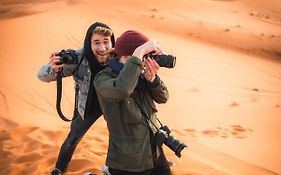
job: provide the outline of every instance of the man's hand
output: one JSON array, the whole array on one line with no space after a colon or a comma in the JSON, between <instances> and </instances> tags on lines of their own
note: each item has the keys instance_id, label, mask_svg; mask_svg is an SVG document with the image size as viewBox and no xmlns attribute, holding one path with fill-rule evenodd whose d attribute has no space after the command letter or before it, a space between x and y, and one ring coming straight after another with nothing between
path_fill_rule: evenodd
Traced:
<instances>
[{"instance_id":1,"label":"man's hand","mask_svg":"<svg viewBox=\"0 0 281 175\"><path fill-rule=\"evenodd\" d=\"M51 56L49 60L49 63L56 74L57 73L63 68L64 64L58 65L56 63L60 62L60 57L55 55L59 52L54 52L56 53L51 54Z\"/></svg>"},{"instance_id":2,"label":"man's hand","mask_svg":"<svg viewBox=\"0 0 281 175\"><path fill-rule=\"evenodd\" d=\"M154 78L159 70L160 66L158 64L154 59L148 58L144 60L145 73L144 76L147 81L153 81Z\"/></svg>"},{"instance_id":3,"label":"man's hand","mask_svg":"<svg viewBox=\"0 0 281 175\"><path fill-rule=\"evenodd\" d=\"M133 54L133 56L137 57L141 59L143 58L143 56L151 52L155 52L156 54L160 54L162 51L159 46L159 43L158 42L154 40L149 40L151 41L148 41L142 45L136 48Z\"/></svg>"}]
</instances>

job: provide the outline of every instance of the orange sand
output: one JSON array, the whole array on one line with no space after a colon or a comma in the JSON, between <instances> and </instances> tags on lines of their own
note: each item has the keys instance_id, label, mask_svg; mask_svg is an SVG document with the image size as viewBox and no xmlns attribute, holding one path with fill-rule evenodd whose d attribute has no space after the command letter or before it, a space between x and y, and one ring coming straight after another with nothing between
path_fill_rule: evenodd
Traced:
<instances>
[{"instance_id":1,"label":"orange sand","mask_svg":"<svg viewBox=\"0 0 281 175\"><path fill-rule=\"evenodd\" d=\"M177 56L177 67L171 70L162 69L159 74L168 86L170 93L170 99L167 104L159 105L159 117L174 130L173 135L188 144L189 148L184 151L182 158L178 159L169 149L165 149L168 157L176 162L176 166L172 168L174 175L256 175L281 174L281 46L281 0L275 0L204 0L190 1L184 0L140 1L122 0L118 1L110 0L97 3L89 0L80 1L76 0L40 0L36 1L11 0L0 2L0 51L1 55L0 70L0 174L35 174L47 174L53 167L60 147L66 136L70 125L60 120L55 112L55 83L42 83L37 78L37 72L41 65L47 62L51 52L66 48L78 48L82 45L85 33L89 25L96 21L102 21L111 26L117 36L129 29L140 30L153 39L157 39L166 52ZM90 130L80 144L69 167L67 175L80 175L89 171L99 174L106 157L108 133L102 117ZM73 78L67 78L64 82L63 110L70 116L73 104Z\"/></svg>"}]
</instances>

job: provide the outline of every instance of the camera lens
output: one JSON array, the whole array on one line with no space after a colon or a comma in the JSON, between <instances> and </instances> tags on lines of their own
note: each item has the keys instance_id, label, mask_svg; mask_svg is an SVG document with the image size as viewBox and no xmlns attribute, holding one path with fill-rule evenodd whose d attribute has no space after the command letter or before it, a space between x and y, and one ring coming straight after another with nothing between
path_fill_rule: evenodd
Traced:
<instances>
[{"instance_id":1,"label":"camera lens","mask_svg":"<svg viewBox=\"0 0 281 175\"><path fill-rule=\"evenodd\" d=\"M70 54L66 54L62 56L62 62L65 64L69 64L73 63L73 56Z\"/></svg>"},{"instance_id":2,"label":"camera lens","mask_svg":"<svg viewBox=\"0 0 281 175\"><path fill-rule=\"evenodd\" d=\"M162 54L164 55L158 55L154 58L159 65L160 67L173 68L175 67L176 61L176 57L175 57L171 55L166 55Z\"/></svg>"},{"instance_id":3,"label":"camera lens","mask_svg":"<svg viewBox=\"0 0 281 175\"><path fill-rule=\"evenodd\" d=\"M147 59L149 57L153 59L158 63L160 67L173 68L175 67L176 61L176 57L172 55L164 55L166 54L159 55L155 55L155 53L153 52L150 53L143 56L145 57L142 58Z\"/></svg>"},{"instance_id":4,"label":"camera lens","mask_svg":"<svg viewBox=\"0 0 281 175\"><path fill-rule=\"evenodd\" d=\"M176 150L175 153L180 159L181 155L181 151L186 147L188 146L183 143L180 143L180 144Z\"/></svg>"},{"instance_id":5,"label":"camera lens","mask_svg":"<svg viewBox=\"0 0 281 175\"><path fill-rule=\"evenodd\" d=\"M181 151L186 147L188 147L183 143L182 143L178 140L172 136L169 136L164 143L165 143L165 145L169 147L172 151L173 150L178 157L181 157Z\"/></svg>"},{"instance_id":6,"label":"camera lens","mask_svg":"<svg viewBox=\"0 0 281 175\"><path fill-rule=\"evenodd\" d=\"M57 54L55 55L61 57L59 62L57 63L56 64L56 65L67 64L77 64L78 62L78 57L75 50L66 50L68 51L63 50Z\"/></svg>"}]
</instances>

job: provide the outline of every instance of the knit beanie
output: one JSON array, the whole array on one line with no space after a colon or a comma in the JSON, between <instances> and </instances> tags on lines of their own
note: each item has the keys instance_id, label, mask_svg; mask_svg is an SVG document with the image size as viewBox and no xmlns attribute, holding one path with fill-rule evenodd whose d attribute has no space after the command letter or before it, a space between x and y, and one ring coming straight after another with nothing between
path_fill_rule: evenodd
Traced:
<instances>
[{"instance_id":1,"label":"knit beanie","mask_svg":"<svg viewBox=\"0 0 281 175\"><path fill-rule=\"evenodd\" d=\"M136 48L145 43L149 40L146 36L137 31L132 30L128 30L119 37L117 39L115 43L115 48L114 53L118 56L129 56L133 54Z\"/></svg>"}]
</instances>

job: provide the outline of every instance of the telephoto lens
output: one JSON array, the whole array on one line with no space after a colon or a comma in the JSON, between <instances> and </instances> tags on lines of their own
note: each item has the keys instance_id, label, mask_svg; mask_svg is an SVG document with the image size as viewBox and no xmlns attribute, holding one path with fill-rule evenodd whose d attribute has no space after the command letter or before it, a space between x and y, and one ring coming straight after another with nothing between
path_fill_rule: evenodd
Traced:
<instances>
[{"instance_id":1,"label":"telephoto lens","mask_svg":"<svg viewBox=\"0 0 281 175\"><path fill-rule=\"evenodd\" d=\"M171 55L167 55L161 54L163 55L157 55L154 57L153 57L159 65L160 67L173 68L175 67L176 61L176 57L175 57Z\"/></svg>"},{"instance_id":2,"label":"telephoto lens","mask_svg":"<svg viewBox=\"0 0 281 175\"><path fill-rule=\"evenodd\" d=\"M144 58L145 59L149 58L148 57L153 59L158 63L160 67L170 68L174 68L176 64L176 57L172 55L167 55L163 54L159 55L154 53L155 52L151 52L151 53L145 55Z\"/></svg>"}]
</instances>

